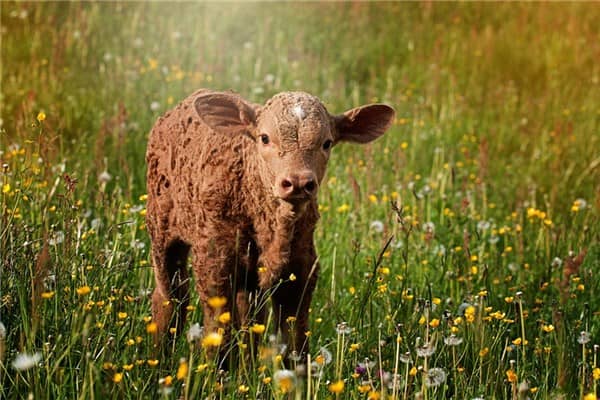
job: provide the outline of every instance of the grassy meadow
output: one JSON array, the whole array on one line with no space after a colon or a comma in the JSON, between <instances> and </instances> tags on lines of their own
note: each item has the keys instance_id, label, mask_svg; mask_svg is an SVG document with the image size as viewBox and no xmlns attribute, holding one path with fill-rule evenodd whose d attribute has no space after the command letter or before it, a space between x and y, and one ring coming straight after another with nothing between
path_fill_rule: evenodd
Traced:
<instances>
[{"instance_id":1,"label":"grassy meadow","mask_svg":"<svg viewBox=\"0 0 600 400\"><path fill-rule=\"evenodd\" d=\"M1 86L0 107L0 399L244 399L597 399L600 374L600 8L595 3L363 3L13 2L0 2ZM394 105L398 118L388 135L369 146L336 146L320 197L321 222L315 238L322 268L310 315L311 365L284 366L271 321L235 332L236 352L246 356L228 372L218 371L207 350L219 341L196 330L203 313L194 294L184 335L176 340L171 357L158 357L152 347L149 292L154 288L145 223L145 147L148 133L157 117L198 88L234 89L253 102L262 102L282 90L302 90L318 95L333 113L372 101ZM259 334L259 349L250 345Z\"/></svg>"}]
</instances>

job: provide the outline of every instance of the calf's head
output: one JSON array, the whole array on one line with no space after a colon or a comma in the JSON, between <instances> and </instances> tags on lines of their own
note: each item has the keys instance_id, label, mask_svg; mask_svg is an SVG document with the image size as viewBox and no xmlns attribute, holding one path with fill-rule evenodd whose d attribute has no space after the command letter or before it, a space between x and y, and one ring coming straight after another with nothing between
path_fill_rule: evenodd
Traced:
<instances>
[{"instance_id":1,"label":"calf's head","mask_svg":"<svg viewBox=\"0 0 600 400\"><path fill-rule=\"evenodd\" d=\"M254 141L261 169L261 178L264 185L269 187L275 197L295 205L300 205L315 197L325 173L332 147L341 142L367 143L383 135L393 122L395 113L391 107L383 104L371 104L349 110L339 115L330 115L318 98L303 92L284 92L274 96L263 106L249 104L233 93L209 93L198 97L194 104L199 115L213 130L227 134L238 133L248 134Z\"/></svg>"}]
</instances>

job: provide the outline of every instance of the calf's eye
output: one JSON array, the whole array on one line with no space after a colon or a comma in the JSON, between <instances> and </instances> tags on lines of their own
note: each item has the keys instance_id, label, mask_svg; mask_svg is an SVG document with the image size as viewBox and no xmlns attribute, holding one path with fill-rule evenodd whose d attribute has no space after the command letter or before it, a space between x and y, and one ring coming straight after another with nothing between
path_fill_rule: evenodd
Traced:
<instances>
[{"instance_id":1,"label":"calf's eye","mask_svg":"<svg viewBox=\"0 0 600 400\"><path fill-rule=\"evenodd\" d=\"M323 144L323 149L325 150L329 150L331 147L333 143L332 140L328 140L330 139L326 140Z\"/></svg>"},{"instance_id":2,"label":"calf's eye","mask_svg":"<svg viewBox=\"0 0 600 400\"><path fill-rule=\"evenodd\" d=\"M267 144L269 144L270 140L268 135L264 134L263 134L261 135L260 136L261 142L266 145Z\"/></svg>"}]
</instances>

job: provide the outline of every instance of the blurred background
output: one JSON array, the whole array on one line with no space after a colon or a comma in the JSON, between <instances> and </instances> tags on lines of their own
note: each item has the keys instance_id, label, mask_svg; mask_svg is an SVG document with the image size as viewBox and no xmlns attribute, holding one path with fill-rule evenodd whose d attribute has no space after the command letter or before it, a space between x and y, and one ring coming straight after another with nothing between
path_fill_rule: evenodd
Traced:
<instances>
[{"instance_id":1,"label":"blurred background","mask_svg":"<svg viewBox=\"0 0 600 400\"><path fill-rule=\"evenodd\" d=\"M392 104L399 114L394 143L413 139L411 156L432 160L430 150L438 143L455 143L466 133L486 142L489 173L499 173L507 179L524 176L549 189L562 179L570 180L570 190L582 190L578 175L587 170L599 147L600 62L599 8L593 3L548 4L416 3L213 3L115 2L53 3L1 2L2 68L1 120L3 145L31 137L36 115L44 110L48 150L57 156L65 151L93 156L95 176L108 167L124 172L137 184L143 182L143 145L155 118L199 87L233 89L254 102L263 102L279 90L304 90L321 97L333 114L366 102L380 101ZM574 163L570 170L564 164L567 159Z\"/></svg>"}]
</instances>

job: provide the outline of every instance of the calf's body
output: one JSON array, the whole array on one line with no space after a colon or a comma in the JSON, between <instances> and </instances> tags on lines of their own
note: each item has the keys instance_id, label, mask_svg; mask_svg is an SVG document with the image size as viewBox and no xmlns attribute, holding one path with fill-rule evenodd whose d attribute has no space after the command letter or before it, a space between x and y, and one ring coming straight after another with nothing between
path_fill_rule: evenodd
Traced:
<instances>
[{"instance_id":1,"label":"calf's body","mask_svg":"<svg viewBox=\"0 0 600 400\"><path fill-rule=\"evenodd\" d=\"M228 341L230 324L219 322L218 315L229 311L238 329L253 322L263 322L263 293L269 293L280 333L289 350L304 355L308 350L308 311L318 272L317 257L312 236L319 216L316 196L323 177L332 147L340 141L368 142L383 134L393 120L395 111L386 105L378 104L356 108L338 116L331 116L316 97L300 92L285 92L275 96L263 106L249 103L235 93L201 90L194 93L157 121L150 135L146 157L148 194L147 223L152 242L152 260L156 283L152 298L152 314L158 328L156 335L157 342L162 342L171 326L182 331L188 302L189 280L187 262L190 251L196 289L203 305L205 331L213 331L222 328ZM216 296L229 299L224 306L214 310L208 304L209 298ZM295 317L295 323L288 325L288 317Z\"/></svg>"}]
</instances>

